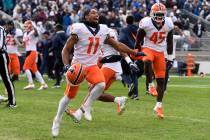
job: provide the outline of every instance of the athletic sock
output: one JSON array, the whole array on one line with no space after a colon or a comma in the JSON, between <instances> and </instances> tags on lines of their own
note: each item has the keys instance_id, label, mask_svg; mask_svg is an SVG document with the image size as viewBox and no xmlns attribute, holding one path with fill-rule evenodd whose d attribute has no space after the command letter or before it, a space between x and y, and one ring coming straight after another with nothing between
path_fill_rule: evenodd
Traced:
<instances>
[{"instance_id":1,"label":"athletic sock","mask_svg":"<svg viewBox=\"0 0 210 140\"><path fill-rule=\"evenodd\" d=\"M103 82L96 84L92 89L88 95L83 105L84 108L86 109L90 109L91 106L94 100L96 100L103 92L105 85L105 83Z\"/></svg>"},{"instance_id":2,"label":"athletic sock","mask_svg":"<svg viewBox=\"0 0 210 140\"><path fill-rule=\"evenodd\" d=\"M115 97L114 102L118 104L119 100L119 97Z\"/></svg>"},{"instance_id":3,"label":"athletic sock","mask_svg":"<svg viewBox=\"0 0 210 140\"><path fill-rule=\"evenodd\" d=\"M156 102L156 107L162 107L162 102Z\"/></svg>"},{"instance_id":4,"label":"athletic sock","mask_svg":"<svg viewBox=\"0 0 210 140\"><path fill-rule=\"evenodd\" d=\"M38 70L36 73L35 71L35 75L38 80L41 84L45 84L45 82L42 76Z\"/></svg>"},{"instance_id":5,"label":"athletic sock","mask_svg":"<svg viewBox=\"0 0 210 140\"><path fill-rule=\"evenodd\" d=\"M66 95L62 97L59 103L58 109L57 112L55 119L60 120L61 120L63 112L64 112L67 107L67 106L70 101L70 100Z\"/></svg>"},{"instance_id":6,"label":"athletic sock","mask_svg":"<svg viewBox=\"0 0 210 140\"><path fill-rule=\"evenodd\" d=\"M26 75L28 79L29 84L33 84L32 74L31 74L30 70L26 69L28 70L25 70Z\"/></svg>"}]
</instances>

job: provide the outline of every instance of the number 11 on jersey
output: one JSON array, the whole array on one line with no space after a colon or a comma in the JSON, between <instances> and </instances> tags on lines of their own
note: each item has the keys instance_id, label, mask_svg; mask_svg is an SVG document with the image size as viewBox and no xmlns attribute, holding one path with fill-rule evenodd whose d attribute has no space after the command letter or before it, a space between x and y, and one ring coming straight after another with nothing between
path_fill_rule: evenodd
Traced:
<instances>
[{"instance_id":1,"label":"number 11 on jersey","mask_svg":"<svg viewBox=\"0 0 210 140\"><path fill-rule=\"evenodd\" d=\"M96 54L97 50L98 50L100 38L96 37L89 37L89 42L87 50L87 54Z\"/></svg>"}]
</instances>

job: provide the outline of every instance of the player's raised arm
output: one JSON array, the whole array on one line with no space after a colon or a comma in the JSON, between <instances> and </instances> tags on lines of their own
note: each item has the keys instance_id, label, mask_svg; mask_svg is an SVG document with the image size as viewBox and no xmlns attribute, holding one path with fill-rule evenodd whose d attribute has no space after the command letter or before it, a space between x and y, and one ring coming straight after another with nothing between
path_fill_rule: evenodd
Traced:
<instances>
[{"instance_id":1,"label":"player's raised arm","mask_svg":"<svg viewBox=\"0 0 210 140\"><path fill-rule=\"evenodd\" d=\"M76 44L78 40L78 39L77 35L73 34L68 38L68 39L62 51L62 58L64 65L69 65L69 58L71 57L69 57L73 47L74 47L74 44Z\"/></svg>"},{"instance_id":2,"label":"player's raised arm","mask_svg":"<svg viewBox=\"0 0 210 140\"><path fill-rule=\"evenodd\" d=\"M167 37L166 42L167 40L167 52L170 56L173 52L173 30L172 30L168 33Z\"/></svg>"}]
</instances>

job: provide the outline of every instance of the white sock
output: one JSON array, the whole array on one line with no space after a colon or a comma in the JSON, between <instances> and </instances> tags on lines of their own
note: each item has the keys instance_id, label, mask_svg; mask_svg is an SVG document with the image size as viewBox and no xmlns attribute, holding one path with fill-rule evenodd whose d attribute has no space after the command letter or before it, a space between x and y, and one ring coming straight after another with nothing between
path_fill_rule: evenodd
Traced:
<instances>
[{"instance_id":1,"label":"white sock","mask_svg":"<svg viewBox=\"0 0 210 140\"><path fill-rule=\"evenodd\" d=\"M33 84L32 74L31 74L30 70L26 69L28 70L25 70L26 75L28 79L29 84Z\"/></svg>"},{"instance_id":2,"label":"white sock","mask_svg":"<svg viewBox=\"0 0 210 140\"><path fill-rule=\"evenodd\" d=\"M154 88L154 83L152 82L153 83L149 83L149 87L153 86Z\"/></svg>"},{"instance_id":3,"label":"white sock","mask_svg":"<svg viewBox=\"0 0 210 140\"><path fill-rule=\"evenodd\" d=\"M61 120L63 112L64 112L67 106L70 101L70 100L66 95L64 96L63 96L59 102L59 104L57 112L55 119L60 120Z\"/></svg>"},{"instance_id":4,"label":"white sock","mask_svg":"<svg viewBox=\"0 0 210 140\"><path fill-rule=\"evenodd\" d=\"M156 102L156 107L162 107L162 102Z\"/></svg>"},{"instance_id":5,"label":"white sock","mask_svg":"<svg viewBox=\"0 0 210 140\"><path fill-rule=\"evenodd\" d=\"M104 90L105 84L106 83L102 82L97 84L96 84L90 92L85 101L83 105L84 108L86 109L90 109L91 106L94 100L95 100L102 94Z\"/></svg>"},{"instance_id":6,"label":"white sock","mask_svg":"<svg viewBox=\"0 0 210 140\"><path fill-rule=\"evenodd\" d=\"M35 71L35 75L38 80L41 84L45 84L45 82L42 76L38 70L36 73Z\"/></svg>"},{"instance_id":7,"label":"white sock","mask_svg":"<svg viewBox=\"0 0 210 140\"><path fill-rule=\"evenodd\" d=\"M115 97L114 102L118 104L119 100L119 97Z\"/></svg>"}]
</instances>

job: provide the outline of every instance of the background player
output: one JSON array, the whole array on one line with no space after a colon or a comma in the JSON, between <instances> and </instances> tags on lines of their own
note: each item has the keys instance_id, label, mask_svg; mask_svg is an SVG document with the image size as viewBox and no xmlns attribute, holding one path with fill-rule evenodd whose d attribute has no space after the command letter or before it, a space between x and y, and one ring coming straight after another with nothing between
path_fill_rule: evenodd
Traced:
<instances>
[{"instance_id":1,"label":"background player","mask_svg":"<svg viewBox=\"0 0 210 140\"><path fill-rule=\"evenodd\" d=\"M154 108L154 110L159 118L163 118L164 117L162 104L163 94L164 94L165 72L166 71L165 64L164 51L167 46L167 50L168 54L172 54L173 48L173 30L174 26L172 21L170 17L166 17L166 7L161 3L156 3L151 7L150 16L151 17L146 17L141 20L139 26L138 34L137 35L136 48L143 52L147 55L143 59L145 66L145 72L146 76L149 80L149 92L150 90L155 88L152 82L152 71L154 71L155 76L157 83L157 91L155 90L158 93L156 93L152 95L157 95L157 102ZM141 44L139 43L143 41L144 38L144 42L143 46L139 45Z\"/></svg>"},{"instance_id":2,"label":"background player","mask_svg":"<svg viewBox=\"0 0 210 140\"><path fill-rule=\"evenodd\" d=\"M104 43L112 46L118 50L127 53L135 55L140 55L143 53L138 53L130 49L123 44L116 41L109 36L109 29L107 26L98 24L99 17L97 9L89 9L84 12L84 19L83 23L76 23L72 25L71 34L70 38L68 39L64 48L62 52L62 57L64 65L66 70L70 67L69 62L69 57L73 48L74 48L74 55L71 64L80 63L86 66L86 79L90 84L94 85L88 96L85 101L81 108L74 113L75 117L79 122L84 112L91 120L90 108L94 100L96 100L102 93L105 87L104 77L102 73L97 65L98 58L100 53L101 47ZM70 100L71 100L76 96L79 86L72 86L69 84L66 89L64 97L60 100L57 113L54 119L52 129L52 135L56 137L59 133L60 122L61 122L63 112L64 112Z\"/></svg>"},{"instance_id":3,"label":"background player","mask_svg":"<svg viewBox=\"0 0 210 140\"><path fill-rule=\"evenodd\" d=\"M37 68L37 63L36 65L37 57L37 50L36 45L38 41L38 34L39 36L37 29L35 27L34 23L31 21L29 20L24 23L25 32L23 38L23 43L26 50L26 57L23 68L25 72L28 79L28 85L24 87L24 90L32 89L36 87L35 86L33 82L31 71L35 74L35 76L41 84L39 90L42 90L48 88L48 87Z\"/></svg>"},{"instance_id":4,"label":"background player","mask_svg":"<svg viewBox=\"0 0 210 140\"><path fill-rule=\"evenodd\" d=\"M20 46L21 45L20 40L23 36L23 34L22 30L15 28L13 21L8 21L6 24L6 30L7 34L6 39L7 50L9 57L10 60L9 65L9 71L12 76L11 77L12 81L18 80L18 76L20 73L20 64L18 56L18 46Z\"/></svg>"}]
</instances>

